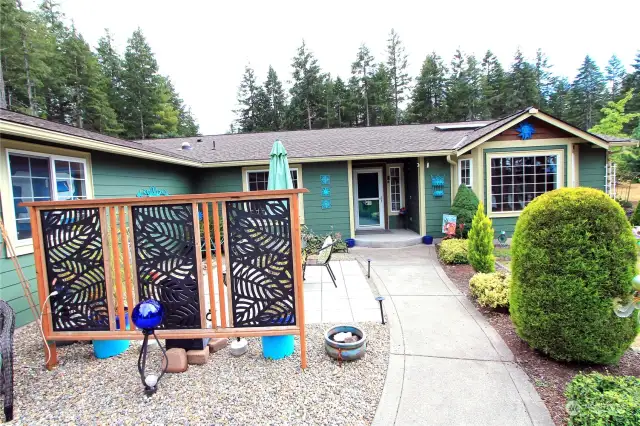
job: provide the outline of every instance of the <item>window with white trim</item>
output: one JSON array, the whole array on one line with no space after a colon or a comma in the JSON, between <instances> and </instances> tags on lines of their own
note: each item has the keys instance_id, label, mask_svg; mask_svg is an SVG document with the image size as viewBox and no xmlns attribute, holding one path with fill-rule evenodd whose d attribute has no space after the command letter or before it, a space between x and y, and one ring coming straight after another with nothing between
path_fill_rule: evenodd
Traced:
<instances>
[{"instance_id":1,"label":"window with white trim","mask_svg":"<svg viewBox=\"0 0 640 426\"><path fill-rule=\"evenodd\" d=\"M267 190L268 183L269 171L267 170L247 170L247 179L248 191L256 191ZM295 189L298 189L298 168L290 168L290 172L294 190Z\"/></svg>"},{"instance_id":2,"label":"window with white trim","mask_svg":"<svg viewBox=\"0 0 640 426\"><path fill-rule=\"evenodd\" d=\"M458 161L459 179L459 184L463 184L468 187L472 188L472 159L462 159Z\"/></svg>"},{"instance_id":3,"label":"window with white trim","mask_svg":"<svg viewBox=\"0 0 640 426\"><path fill-rule=\"evenodd\" d=\"M401 168L397 166L392 166L388 168L389 178L389 192L391 212L399 212L402 206L402 193L401 172Z\"/></svg>"},{"instance_id":4,"label":"window with white trim","mask_svg":"<svg viewBox=\"0 0 640 426\"><path fill-rule=\"evenodd\" d=\"M508 212L521 211L537 196L558 188L558 155L532 155L528 156L495 157L490 159L491 207L491 212Z\"/></svg>"},{"instance_id":5,"label":"window with white trim","mask_svg":"<svg viewBox=\"0 0 640 426\"><path fill-rule=\"evenodd\" d=\"M18 242L31 239L31 229L28 208L19 206L20 202L59 200L74 200L87 198L87 176L86 161L82 159L35 153L21 151L7 150L7 155L10 184L10 194L13 206L16 234Z\"/></svg>"}]
</instances>

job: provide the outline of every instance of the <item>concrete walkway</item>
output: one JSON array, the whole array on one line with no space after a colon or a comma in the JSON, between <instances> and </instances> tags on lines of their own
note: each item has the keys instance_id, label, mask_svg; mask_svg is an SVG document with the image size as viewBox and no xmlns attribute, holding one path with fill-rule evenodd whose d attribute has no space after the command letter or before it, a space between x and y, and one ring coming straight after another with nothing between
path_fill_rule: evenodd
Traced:
<instances>
[{"instance_id":1,"label":"concrete walkway","mask_svg":"<svg viewBox=\"0 0 640 426\"><path fill-rule=\"evenodd\" d=\"M384 389L373 425L553 425L550 415L527 376L513 361L513 355L499 335L448 278L438 263L433 246L418 246L404 249L358 249L353 251L361 260L372 259L372 278L382 296L386 297L385 306L391 329L391 355Z\"/></svg>"}]
</instances>

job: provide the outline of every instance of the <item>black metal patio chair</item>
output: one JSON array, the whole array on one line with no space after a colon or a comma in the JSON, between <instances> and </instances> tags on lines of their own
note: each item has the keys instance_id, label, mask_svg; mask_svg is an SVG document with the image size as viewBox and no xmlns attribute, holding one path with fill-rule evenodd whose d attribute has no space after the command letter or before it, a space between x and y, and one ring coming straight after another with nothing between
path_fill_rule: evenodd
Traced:
<instances>
[{"instance_id":1,"label":"black metal patio chair","mask_svg":"<svg viewBox=\"0 0 640 426\"><path fill-rule=\"evenodd\" d=\"M337 288L336 277L330 266L330 262L333 251L334 243L329 235L324 242L322 248L316 253L309 253L305 251L303 261L303 279L304 281L307 266L317 266L326 268L332 280L335 287Z\"/></svg>"},{"instance_id":2,"label":"black metal patio chair","mask_svg":"<svg viewBox=\"0 0 640 426\"><path fill-rule=\"evenodd\" d=\"M15 313L8 303L0 299L0 350L1 358L0 381L0 393L4 395L4 409L5 421L10 422L13 418L13 338L15 326Z\"/></svg>"}]
</instances>

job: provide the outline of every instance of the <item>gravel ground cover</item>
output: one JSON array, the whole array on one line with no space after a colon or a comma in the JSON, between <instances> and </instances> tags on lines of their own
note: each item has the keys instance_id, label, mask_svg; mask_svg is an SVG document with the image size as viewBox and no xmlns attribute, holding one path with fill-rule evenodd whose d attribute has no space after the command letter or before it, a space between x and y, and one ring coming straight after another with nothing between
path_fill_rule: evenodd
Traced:
<instances>
[{"instance_id":1,"label":"gravel ground cover","mask_svg":"<svg viewBox=\"0 0 640 426\"><path fill-rule=\"evenodd\" d=\"M43 349L36 325L32 324L15 331L15 424L200 424L223 425L367 425L373 420L385 380L389 354L389 329L378 323L361 323L368 336L367 353L363 360L340 365L325 354L323 343L323 332L332 325L315 324L306 326L307 338L308 368L303 372L300 367L298 337L294 355L283 360L267 360L263 358L259 338L249 338L249 352L240 358L231 357L228 347L211 356L207 365L191 365L186 373L165 375L160 382L158 392L150 398L144 396L137 368L138 344L134 341L128 351L119 356L105 360L95 359L91 344L76 344L58 349L60 365L50 373L43 368Z\"/></svg>"}]
</instances>

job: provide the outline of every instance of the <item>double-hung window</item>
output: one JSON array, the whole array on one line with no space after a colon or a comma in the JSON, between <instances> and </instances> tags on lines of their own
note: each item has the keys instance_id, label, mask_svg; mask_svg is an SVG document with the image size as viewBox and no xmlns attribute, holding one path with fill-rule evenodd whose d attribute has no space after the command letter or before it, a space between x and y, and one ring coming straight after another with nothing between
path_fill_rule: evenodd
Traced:
<instances>
[{"instance_id":1,"label":"double-hung window","mask_svg":"<svg viewBox=\"0 0 640 426\"><path fill-rule=\"evenodd\" d=\"M389 186L390 209L392 213L398 213L402 207L402 186L401 167L397 166L391 166L388 168Z\"/></svg>"},{"instance_id":2,"label":"double-hung window","mask_svg":"<svg viewBox=\"0 0 640 426\"><path fill-rule=\"evenodd\" d=\"M561 177L559 161L560 157L557 153L553 155L538 155L494 157L490 158L491 206L491 212L517 212L522 210L537 196L558 188Z\"/></svg>"},{"instance_id":3,"label":"double-hung window","mask_svg":"<svg viewBox=\"0 0 640 426\"><path fill-rule=\"evenodd\" d=\"M458 161L459 179L459 184L463 184L468 187L472 188L472 159L462 159Z\"/></svg>"},{"instance_id":4,"label":"double-hung window","mask_svg":"<svg viewBox=\"0 0 640 426\"><path fill-rule=\"evenodd\" d=\"M88 197L87 168L86 159L67 157L7 149L7 167L9 174L9 185L12 211L4 216L7 221L12 220L15 225L15 234L18 245L29 243L32 237L28 208L18 205L23 202L37 201L86 199Z\"/></svg>"},{"instance_id":5,"label":"double-hung window","mask_svg":"<svg viewBox=\"0 0 640 426\"><path fill-rule=\"evenodd\" d=\"M256 191L267 190L268 183L269 171L267 170L247 170L246 173L247 191ZM293 185L294 189L298 189L298 183L299 169L295 168L290 168L290 172Z\"/></svg>"}]
</instances>

